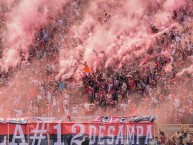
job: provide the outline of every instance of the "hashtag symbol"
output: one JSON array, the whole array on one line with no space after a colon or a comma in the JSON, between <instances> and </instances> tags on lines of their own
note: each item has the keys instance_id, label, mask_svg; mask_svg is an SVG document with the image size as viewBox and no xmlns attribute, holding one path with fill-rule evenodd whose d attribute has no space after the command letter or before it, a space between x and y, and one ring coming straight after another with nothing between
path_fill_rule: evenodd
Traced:
<instances>
[{"instance_id":1,"label":"hashtag symbol","mask_svg":"<svg viewBox=\"0 0 193 145\"><path fill-rule=\"evenodd\" d=\"M31 131L33 132L31 133L34 133L34 136L31 136L30 139L34 140L32 141L32 145L35 145L35 141L38 140L38 144L36 145L40 145L41 141L41 140L46 138L46 136L42 136L44 135L42 134L47 132L47 130L44 130L45 123L42 123L42 126L40 130L39 129L39 122L36 126L36 129Z\"/></svg>"}]
</instances>

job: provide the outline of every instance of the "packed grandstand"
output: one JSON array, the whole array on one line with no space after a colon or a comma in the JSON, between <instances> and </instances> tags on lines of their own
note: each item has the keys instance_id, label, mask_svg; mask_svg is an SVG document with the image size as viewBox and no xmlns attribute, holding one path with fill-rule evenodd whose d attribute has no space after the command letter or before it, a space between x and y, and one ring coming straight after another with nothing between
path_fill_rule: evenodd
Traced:
<instances>
[{"instance_id":1,"label":"packed grandstand","mask_svg":"<svg viewBox=\"0 0 193 145\"><path fill-rule=\"evenodd\" d=\"M5 118L36 117L50 117L67 118L69 122L72 118L100 116L156 116L156 122L170 124L193 124L193 41L192 37L193 29L193 0L122 0L118 1L106 0L60 0L56 1L48 0L0 0L0 103L0 117ZM172 138L174 143L179 143L183 138L192 137L192 131L187 132L181 130Z\"/></svg>"}]
</instances>

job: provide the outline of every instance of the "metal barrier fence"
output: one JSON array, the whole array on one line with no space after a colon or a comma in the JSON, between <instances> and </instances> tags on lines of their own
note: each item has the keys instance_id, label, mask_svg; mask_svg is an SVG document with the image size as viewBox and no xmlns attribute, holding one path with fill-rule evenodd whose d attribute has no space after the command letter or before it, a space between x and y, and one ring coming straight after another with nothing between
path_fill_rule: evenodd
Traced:
<instances>
[{"instance_id":1,"label":"metal barrier fence","mask_svg":"<svg viewBox=\"0 0 193 145\"><path fill-rule=\"evenodd\" d=\"M156 129L157 133L156 136L159 136L159 131L163 131L164 132L166 137L166 141L165 145L178 145L180 144L178 138L179 136L183 136L182 133L182 132L187 133L187 132L191 134L192 136L193 134L193 124L157 124ZM193 135L190 141L189 139L189 142L191 142L191 145L193 144Z\"/></svg>"}]
</instances>

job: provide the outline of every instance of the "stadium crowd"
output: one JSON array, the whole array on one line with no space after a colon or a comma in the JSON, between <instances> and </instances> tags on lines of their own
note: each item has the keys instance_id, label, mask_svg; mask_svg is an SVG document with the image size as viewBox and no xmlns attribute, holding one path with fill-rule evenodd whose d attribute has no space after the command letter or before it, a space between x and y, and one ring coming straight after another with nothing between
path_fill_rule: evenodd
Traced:
<instances>
[{"instance_id":1,"label":"stadium crowd","mask_svg":"<svg viewBox=\"0 0 193 145\"><path fill-rule=\"evenodd\" d=\"M142 65L137 61L129 63L117 72L108 69L101 72L91 73L86 64L84 68L85 72L82 78L84 83L85 89L88 95L89 102L94 104L95 108L102 107L104 112L111 110L113 115L117 111L122 113L129 112L134 115L140 114L140 112L146 112L148 115L153 114L166 113L161 115L166 117L166 122L172 122L179 123L192 122L192 102L193 96L192 92L193 82L191 74L188 74L181 76L176 75L184 68L191 65L192 63L193 45L190 38L192 29L189 21L188 23L189 18L192 14L188 15L186 11L184 9L177 11L179 12L174 11L174 19L183 25L183 30L174 29L168 32L161 34L160 38L155 37L154 46L148 50L149 57L151 58L148 62L144 62ZM168 56L163 54L167 51L171 53ZM155 33L155 27L152 28L152 33ZM144 110L139 110L141 106ZM169 117L171 121L167 120Z\"/></svg>"},{"instance_id":2,"label":"stadium crowd","mask_svg":"<svg viewBox=\"0 0 193 145\"><path fill-rule=\"evenodd\" d=\"M17 96L11 95L5 101L1 96L1 103L3 100L6 102L0 106L0 112L4 113L6 117L40 116L55 116L59 117L68 116L80 116L118 115L122 116L139 115L149 115L156 114L163 117L159 119L168 123L193 123L193 79L192 74L185 73L181 75L177 75L179 72L193 64L193 43L191 37L193 31L191 26L192 22L193 13L188 11L184 8L173 12L173 19L181 25L181 29L176 28L164 33L152 40L154 45L149 48L147 52L146 60L141 63L140 58L130 62L117 71L113 70L113 68L109 68L95 72L85 63L83 62L82 85L75 85L73 78L63 80L54 78L58 73L58 66L57 59L59 56L59 47L60 43L56 43L59 38L64 36L54 34L60 32L67 32L69 27L73 26L73 20L80 18L79 9L84 6L80 1L76 1L80 6L74 11L73 3L67 4L71 8L64 12L65 18L59 16L53 19L53 23L46 27L42 27L36 35L34 42L30 47L30 55L28 61L24 58L25 63L19 64L17 68L12 68L7 72L0 71L0 84L2 88L10 86L11 79L15 72L23 69L22 78L27 80L29 83L16 82L12 90ZM2 56L3 41L2 36L6 25L5 12L10 10L5 6L1 5L0 14L0 47ZM21 86L24 90L30 86L30 91L25 94L13 89ZM71 47L78 44L78 40L69 38ZM149 26L153 33L158 33L160 29L153 26ZM36 77L27 78L29 74L35 74ZM0 94L4 96L7 92L1 90ZM73 17L68 17L69 13L74 13ZM121 39L118 35L116 39ZM166 51L171 53L166 55Z\"/></svg>"}]
</instances>

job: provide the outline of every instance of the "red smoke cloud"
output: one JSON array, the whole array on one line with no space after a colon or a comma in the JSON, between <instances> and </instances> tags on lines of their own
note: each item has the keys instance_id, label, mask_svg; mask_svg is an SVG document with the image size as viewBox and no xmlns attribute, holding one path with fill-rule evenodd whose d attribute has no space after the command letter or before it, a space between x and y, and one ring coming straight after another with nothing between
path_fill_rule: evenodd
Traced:
<instances>
[{"instance_id":1,"label":"red smoke cloud","mask_svg":"<svg viewBox=\"0 0 193 145\"><path fill-rule=\"evenodd\" d=\"M180 27L176 22L172 20L173 11L183 7L187 5L186 1L183 0L178 3L175 2L175 0L167 0L164 2L155 0L143 1L144 0L128 1L126 0L113 2L111 1L102 0L98 1L94 1L90 2L90 7L86 11L81 24L74 25L71 29L72 35L69 37L77 37L82 40L83 43L69 52L69 49L63 45L61 48L60 58L59 61L60 69L59 76L66 78L70 77L74 75L77 76L78 72L82 66L78 64L80 59L83 62L87 62L94 72L98 69L105 69L109 67L115 68L119 68L127 63L138 58L147 57L146 53L149 48L153 43L152 39L158 37L165 32L167 32L174 27ZM160 30L156 35L151 32L150 26L154 26Z\"/></svg>"},{"instance_id":2,"label":"red smoke cloud","mask_svg":"<svg viewBox=\"0 0 193 145\"><path fill-rule=\"evenodd\" d=\"M49 24L50 20L49 17L54 16L59 13L66 2L65 0L50 1L48 0L20 0L17 5L11 9L7 16L7 27L6 31L4 48L2 62L2 66L6 71L11 67L16 67L22 60L21 55L25 57L25 60L27 60L29 56L29 45L33 43L35 37L35 33L41 28L48 24ZM7 4L10 5L15 2L13 1L8 1Z\"/></svg>"}]
</instances>

